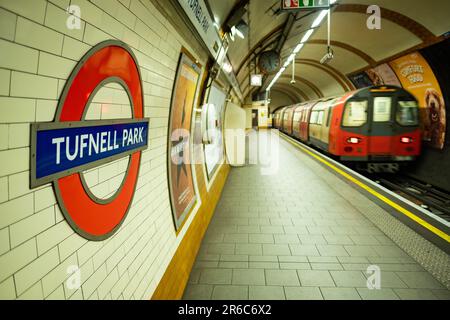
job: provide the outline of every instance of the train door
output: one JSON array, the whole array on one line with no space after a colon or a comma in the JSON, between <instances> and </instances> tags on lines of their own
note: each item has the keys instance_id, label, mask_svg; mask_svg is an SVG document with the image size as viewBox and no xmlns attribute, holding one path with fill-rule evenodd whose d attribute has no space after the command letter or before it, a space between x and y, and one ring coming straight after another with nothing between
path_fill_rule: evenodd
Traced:
<instances>
[{"instance_id":1,"label":"train door","mask_svg":"<svg viewBox=\"0 0 450 320\"><path fill-rule=\"evenodd\" d=\"M328 107L324 109L324 116L322 128L321 133L321 141L328 145L329 143L329 139L330 123L330 119L332 115L331 108L332 107Z\"/></svg>"},{"instance_id":2,"label":"train door","mask_svg":"<svg viewBox=\"0 0 450 320\"><path fill-rule=\"evenodd\" d=\"M395 102L392 96L377 96L372 99L372 105L369 126L369 130L371 138L368 146L369 154L378 155L387 155L391 154L393 143L393 139L395 135L395 127L394 116ZM385 137L391 137L388 139Z\"/></svg>"},{"instance_id":3,"label":"train door","mask_svg":"<svg viewBox=\"0 0 450 320\"><path fill-rule=\"evenodd\" d=\"M293 119L293 134L296 138L300 138L300 132L301 114L302 116L301 111L295 111Z\"/></svg>"},{"instance_id":4,"label":"train door","mask_svg":"<svg viewBox=\"0 0 450 320\"><path fill-rule=\"evenodd\" d=\"M289 109L286 109L284 112L283 116L282 125L282 130L283 132L287 132L288 121L289 117Z\"/></svg>"}]
</instances>

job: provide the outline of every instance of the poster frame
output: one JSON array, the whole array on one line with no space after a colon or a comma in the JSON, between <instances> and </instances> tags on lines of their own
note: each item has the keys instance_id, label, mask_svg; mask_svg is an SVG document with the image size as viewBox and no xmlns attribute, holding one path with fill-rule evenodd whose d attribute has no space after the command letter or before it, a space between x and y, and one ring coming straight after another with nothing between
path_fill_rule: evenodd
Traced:
<instances>
[{"instance_id":1,"label":"poster frame","mask_svg":"<svg viewBox=\"0 0 450 320\"><path fill-rule=\"evenodd\" d=\"M217 174L219 168L224 164L225 160L225 142L224 138L225 134L224 121L225 113L226 109L228 92L224 88L219 82L214 80L208 89L207 93L207 97L205 100L205 108L208 104L211 92L213 86L219 91L225 94L225 100L221 112L220 123L222 131L221 133L222 147L222 156L221 160L216 163L211 173L209 175L206 159L206 144L203 144L202 150L203 154L204 164L204 170L206 182L208 190L209 190L213 181ZM208 110L204 111L207 113L206 119L208 119L208 114L209 116Z\"/></svg>"},{"instance_id":2,"label":"poster frame","mask_svg":"<svg viewBox=\"0 0 450 320\"><path fill-rule=\"evenodd\" d=\"M198 95L198 91L202 73L202 66L186 48L182 47L180 53L175 76L170 103L170 108L168 122L167 145L167 177L171 211L174 225L177 235L180 233L192 212L199 202L199 198L197 185L195 177L195 169L193 165L194 157L192 145L193 145L192 127ZM178 217L176 210L174 198L174 193L172 189L171 160L171 139L173 128L173 123L174 101L177 92L176 91L180 77L181 68L184 64L190 66L198 75L197 81L195 86L193 102L191 106L191 117L187 120L190 122L189 127L189 139L190 165L191 178L194 196L187 207L185 209Z\"/></svg>"}]
</instances>

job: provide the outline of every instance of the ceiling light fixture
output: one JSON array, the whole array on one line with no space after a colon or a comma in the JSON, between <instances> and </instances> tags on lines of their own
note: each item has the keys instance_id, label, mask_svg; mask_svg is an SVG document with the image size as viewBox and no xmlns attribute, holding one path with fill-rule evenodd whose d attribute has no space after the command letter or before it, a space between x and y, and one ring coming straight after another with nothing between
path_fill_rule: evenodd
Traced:
<instances>
[{"instance_id":1,"label":"ceiling light fixture","mask_svg":"<svg viewBox=\"0 0 450 320\"><path fill-rule=\"evenodd\" d=\"M314 29L309 29L311 30L308 30L301 40L301 43L303 43L307 42L314 31Z\"/></svg>"},{"instance_id":2,"label":"ceiling light fixture","mask_svg":"<svg viewBox=\"0 0 450 320\"><path fill-rule=\"evenodd\" d=\"M297 45L293 52L295 54L299 53L302 48L303 48L304 44L302 43L301 43Z\"/></svg>"},{"instance_id":3,"label":"ceiling light fixture","mask_svg":"<svg viewBox=\"0 0 450 320\"><path fill-rule=\"evenodd\" d=\"M328 12L328 10L322 10L318 16L313 23L311 27L311 28L315 28L319 26L321 23L323 19L324 19Z\"/></svg>"},{"instance_id":4,"label":"ceiling light fixture","mask_svg":"<svg viewBox=\"0 0 450 320\"><path fill-rule=\"evenodd\" d=\"M328 25L328 29L330 29L330 24L331 8L329 9L321 10L319 14L313 22L310 29L306 32L299 43L295 48L292 53L285 62L282 69L278 72L267 87L266 91L270 91L273 86L279 78L283 72L284 72L291 62L295 65L295 59L297 54L301 51L305 44L310 38L314 32L321 24L326 16L328 15L329 21ZM324 58L322 58L321 63L328 63L334 56L333 52L330 45L330 38L328 41L328 51ZM330 0L330 6L336 3L338 0ZM293 64L293 71L295 67Z\"/></svg>"},{"instance_id":5,"label":"ceiling light fixture","mask_svg":"<svg viewBox=\"0 0 450 320\"><path fill-rule=\"evenodd\" d=\"M225 72L227 73L231 73L233 70L233 69L230 63L226 62L225 62L222 67Z\"/></svg>"}]
</instances>

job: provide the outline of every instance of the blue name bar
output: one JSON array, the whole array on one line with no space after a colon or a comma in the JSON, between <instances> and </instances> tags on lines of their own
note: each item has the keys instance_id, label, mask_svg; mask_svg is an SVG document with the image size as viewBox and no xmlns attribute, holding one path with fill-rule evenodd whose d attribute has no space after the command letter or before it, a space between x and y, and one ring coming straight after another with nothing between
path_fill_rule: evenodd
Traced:
<instances>
[{"instance_id":1,"label":"blue name bar","mask_svg":"<svg viewBox=\"0 0 450 320\"><path fill-rule=\"evenodd\" d=\"M106 121L90 121L65 123L32 124L32 141L31 186L35 187L49 182L55 179L88 169L147 148L148 144L148 132L149 126L148 119L117 122L112 120Z\"/></svg>"}]
</instances>

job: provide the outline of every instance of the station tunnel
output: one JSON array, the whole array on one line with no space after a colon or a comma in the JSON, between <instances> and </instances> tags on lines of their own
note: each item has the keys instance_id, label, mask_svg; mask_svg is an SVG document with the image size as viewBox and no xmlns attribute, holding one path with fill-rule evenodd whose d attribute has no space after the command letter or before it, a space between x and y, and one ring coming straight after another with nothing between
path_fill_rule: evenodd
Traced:
<instances>
[{"instance_id":1,"label":"station tunnel","mask_svg":"<svg viewBox=\"0 0 450 320\"><path fill-rule=\"evenodd\" d=\"M0 0L0 300L269 300L450 300L450 124L449 0Z\"/></svg>"}]
</instances>

